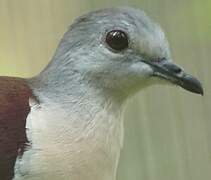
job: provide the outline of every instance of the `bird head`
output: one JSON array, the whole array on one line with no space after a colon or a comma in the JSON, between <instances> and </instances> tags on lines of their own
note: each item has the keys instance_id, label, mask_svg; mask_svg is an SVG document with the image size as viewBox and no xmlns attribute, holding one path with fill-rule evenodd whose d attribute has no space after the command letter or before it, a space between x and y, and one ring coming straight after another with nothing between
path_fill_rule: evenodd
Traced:
<instances>
[{"instance_id":1,"label":"bird head","mask_svg":"<svg viewBox=\"0 0 211 180\"><path fill-rule=\"evenodd\" d=\"M115 92L122 93L128 95L132 94L145 87L150 85L163 82L171 84L175 84L185 89L194 93L203 94L203 90L199 81L195 78L187 73L181 68L173 63L172 60L167 40L162 30L159 25L155 23L141 11L133 8L114 8L110 9L105 9L89 13L76 19L65 34L58 48L54 59L57 59L58 66L62 66L63 72L67 72L67 71L81 74L82 79L92 86L103 88Z\"/></svg>"}]
</instances>

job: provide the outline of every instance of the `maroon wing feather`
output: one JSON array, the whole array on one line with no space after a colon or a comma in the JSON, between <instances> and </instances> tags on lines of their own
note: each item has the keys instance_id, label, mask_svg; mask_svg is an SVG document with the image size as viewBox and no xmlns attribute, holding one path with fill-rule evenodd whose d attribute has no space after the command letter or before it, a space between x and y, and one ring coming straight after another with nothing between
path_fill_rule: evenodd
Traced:
<instances>
[{"instance_id":1,"label":"maroon wing feather","mask_svg":"<svg viewBox=\"0 0 211 180\"><path fill-rule=\"evenodd\" d=\"M19 154L23 153L25 145L27 144L27 140L25 128L27 116L30 110L29 103L29 97L32 96L32 92L29 87L23 79L19 78L4 77L0 77L0 180L11 180L14 175L14 167L16 159Z\"/></svg>"}]
</instances>

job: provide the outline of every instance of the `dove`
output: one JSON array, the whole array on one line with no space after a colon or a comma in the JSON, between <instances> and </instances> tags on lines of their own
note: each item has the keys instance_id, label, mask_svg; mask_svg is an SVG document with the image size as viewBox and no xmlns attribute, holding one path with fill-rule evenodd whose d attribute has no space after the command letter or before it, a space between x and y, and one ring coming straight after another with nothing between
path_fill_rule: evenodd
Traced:
<instances>
[{"instance_id":1,"label":"dove","mask_svg":"<svg viewBox=\"0 0 211 180\"><path fill-rule=\"evenodd\" d=\"M199 80L187 73L180 67L173 63L167 40L163 31L159 25L152 20L141 10L128 7L119 7L96 10L81 16L75 20L64 35L50 63L37 75L30 78L8 77L0 76L0 180L47 180L51 179L58 180L115 180L117 171L118 163L124 139L123 114L128 100L136 93L153 84L171 84L179 86L188 91L203 95L203 89Z\"/></svg>"}]
</instances>

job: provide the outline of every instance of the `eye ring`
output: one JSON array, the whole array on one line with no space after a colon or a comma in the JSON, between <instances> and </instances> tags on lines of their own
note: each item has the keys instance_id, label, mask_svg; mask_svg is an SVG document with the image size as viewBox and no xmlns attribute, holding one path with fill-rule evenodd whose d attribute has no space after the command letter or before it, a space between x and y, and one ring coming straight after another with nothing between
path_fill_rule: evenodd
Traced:
<instances>
[{"instance_id":1,"label":"eye ring","mask_svg":"<svg viewBox=\"0 0 211 180\"><path fill-rule=\"evenodd\" d=\"M116 29L117 30L112 30L107 33L106 36L105 41L108 46L112 49L116 51L121 51L126 49L127 47L128 49L129 43L128 36L124 31Z\"/></svg>"}]
</instances>

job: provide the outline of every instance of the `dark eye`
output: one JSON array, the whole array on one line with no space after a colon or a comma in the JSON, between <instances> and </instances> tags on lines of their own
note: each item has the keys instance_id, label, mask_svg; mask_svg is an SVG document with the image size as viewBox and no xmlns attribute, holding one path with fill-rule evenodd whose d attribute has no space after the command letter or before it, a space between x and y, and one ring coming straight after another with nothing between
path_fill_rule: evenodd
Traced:
<instances>
[{"instance_id":1,"label":"dark eye","mask_svg":"<svg viewBox=\"0 0 211 180\"><path fill-rule=\"evenodd\" d=\"M113 49L119 51L123 50L127 48L129 43L128 40L127 34L124 32L120 30L113 30L109 32L108 32L106 36L106 43Z\"/></svg>"}]
</instances>

